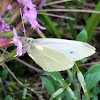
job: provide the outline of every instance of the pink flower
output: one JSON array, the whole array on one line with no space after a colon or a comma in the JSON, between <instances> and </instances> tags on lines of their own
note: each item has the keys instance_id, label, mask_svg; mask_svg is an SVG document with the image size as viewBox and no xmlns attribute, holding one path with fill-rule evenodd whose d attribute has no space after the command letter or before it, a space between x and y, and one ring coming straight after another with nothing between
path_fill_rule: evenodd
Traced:
<instances>
[{"instance_id":1,"label":"pink flower","mask_svg":"<svg viewBox=\"0 0 100 100\"><path fill-rule=\"evenodd\" d=\"M15 28L13 28L14 38L13 36L13 40L14 44L17 46L17 54L18 56L22 56L23 52L22 45L22 43L19 36L18 36Z\"/></svg>"},{"instance_id":2,"label":"pink flower","mask_svg":"<svg viewBox=\"0 0 100 100\"><path fill-rule=\"evenodd\" d=\"M29 22L32 26L34 28L39 28L43 30L47 29L46 28L41 26L42 25L39 25L36 19L37 17L37 12L36 8L29 9L25 7L23 10L24 10L23 17L23 19L26 19L27 18Z\"/></svg>"},{"instance_id":3,"label":"pink flower","mask_svg":"<svg viewBox=\"0 0 100 100\"><path fill-rule=\"evenodd\" d=\"M39 7L43 7L45 4L46 0L45 1L41 1L39 5Z\"/></svg>"},{"instance_id":4,"label":"pink flower","mask_svg":"<svg viewBox=\"0 0 100 100\"><path fill-rule=\"evenodd\" d=\"M0 42L2 42L8 39L6 38L0 38Z\"/></svg>"},{"instance_id":5,"label":"pink flower","mask_svg":"<svg viewBox=\"0 0 100 100\"><path fill-rule=\"evenodd\" d=\"M33 26L32 27L36 29L36 28L40 28L40 29L44 30L47 28L40 26L42 25L39 25L36 19L37 19L37 11L35 7L37 6L33 4L32 5L32 0L17 0L19 4L23 4L24 5L23 12L24 10L23 16L23 20L28 19L29 23Z\"/></svg>"},{"instance_id":6,"label":"pink flower","mask_svg":"<svg viewBox=\"0 0 100 100\"><path fill-rule=\"evenodd\" d=\"M18 0L16 1L20 4L22 4L24 0Z\"/></svg>"},{"instance_id":7,"label":"pink flower","mask_svg":"<svg viewBox=\"0 0 100 100\"><path fill-rule=\"evenodd\" d=\"M7 32L11 31L10 26L2 19L0 19L1 24L0 25L0 32Z\"/></svg>"},{"instance_id":8,"label":"pink flower","mask_svg":"<svg viewBox=\"0 0 100 100\"><path fill-rule=\"evenodd\" d=\"M37 29L35 28L41 28L39 29L45 30L47 28L40 26L42 25L38 24L39 23L35 20L29 20L31 19L28 20L33 27L33 28Z\"/></svg>"},{"instance_id":9,"label":"pink flower","mask_svg":"<svg viewBox=\"0 0 100 100\"><path fill-rule=\"evenodd\" d=\"M25 18L32 20L36 20L37 16L37 13L36 8L32 8L32 9L25 7L24 7L23 11L24 11L23 15L23 19L27 19Z\"/></svg>"},{"instance_id":10,"label":"pink flower","mask_svg":"<svg viewBox=\"0 0 100 100\"><path fill-rule=\"evenodd\" d=\"M32 4L32 0L17 0L19 4L22 4L26 6L24 7L27 7L31 9L34 7L36 7L36 5Z\"/></svg>"},{"instance_id":11,"label":"pink flower","mask_svg":"<svg viewBox=\"0 0 100 100\"><path fill-rule=\"evenodd\" d=\"M9 4L6 10L8 11L9 10L13 7L11 6L13 5Z\"/></svg>"}]
</instances>

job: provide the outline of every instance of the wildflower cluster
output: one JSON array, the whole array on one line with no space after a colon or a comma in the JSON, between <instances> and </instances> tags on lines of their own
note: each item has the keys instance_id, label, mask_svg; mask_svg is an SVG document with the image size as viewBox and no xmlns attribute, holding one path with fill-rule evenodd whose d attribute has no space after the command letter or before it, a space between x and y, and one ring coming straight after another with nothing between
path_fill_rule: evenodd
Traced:
<instances>
[{"instance_id":1,"label":"wildflower cluster","mask_svg":"<svg viewBox=\"0 0 100 100\"><path fill-rule=\"evenodd\" d=\"M20 4L18 5L23 5L22 12L23 12L22 19L24 21L27 19L33 29L35 29L38 33L39 31L39 29L45 30L46 28L41 26L38 22L37 19L37 14L36 5L32 3L32 0L18 0L16 1ZM18 56L22 56L23 52L22 47L22 43L19 36L18 36L15 28L13 28L14 37L13 38L13 43L16 47L17 45L17 54ZM0 17L0 23L1 21L0 28L0 32L8 32L12 31L9 25L10 24L8 24L3 20L3 16L1 19ZM6 11L8 11L12 9L12 5L10 4L9 4L6 9ZM41 7L46 3L44 1L41 1L39 7ZM0 42L7 40L7 38L0 38ZM21 26L22 30L23 32L23 29Z\"/></svg>"}]
</instances>

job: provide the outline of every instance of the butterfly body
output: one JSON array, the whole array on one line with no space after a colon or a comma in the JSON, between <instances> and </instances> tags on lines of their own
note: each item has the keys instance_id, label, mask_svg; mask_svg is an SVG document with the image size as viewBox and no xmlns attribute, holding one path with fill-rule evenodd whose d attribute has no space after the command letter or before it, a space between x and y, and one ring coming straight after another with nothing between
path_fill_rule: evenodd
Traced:
<instances>
[{"instance_id":1,"label":"butterfly body","mask_svg":"<svg viewBox=\"0 0 100 100\"><path fill-rule=\"evenodd\" d=\"M60 71L68 69L72 67L73 67L74 63L74 61L80 60L89 56L95 53L95 48L92 46L86 43L77 41L61 39L49 38L42 39L40 38L41 39L36 39L24 37L20 38L22 39L22 43L27 45L26 46L25 49L29 56L41 67L46 71L52 72L53 71Z\"/></svg>"}]
</instances>

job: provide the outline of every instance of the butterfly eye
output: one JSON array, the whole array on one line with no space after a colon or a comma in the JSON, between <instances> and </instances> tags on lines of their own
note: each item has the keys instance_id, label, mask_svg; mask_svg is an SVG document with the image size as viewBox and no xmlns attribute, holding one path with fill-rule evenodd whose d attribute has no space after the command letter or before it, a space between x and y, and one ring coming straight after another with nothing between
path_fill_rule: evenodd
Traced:
<instances>
[{"instance_id":1,"label":"butterfly eye","mask_svg":"<svg viewBox=\"0 0 100 100\"><path fill-rule=\"evenodd\" d=\"M28 44L30 41L31 40L28 40Z\"/></svg>"}]
</instances>

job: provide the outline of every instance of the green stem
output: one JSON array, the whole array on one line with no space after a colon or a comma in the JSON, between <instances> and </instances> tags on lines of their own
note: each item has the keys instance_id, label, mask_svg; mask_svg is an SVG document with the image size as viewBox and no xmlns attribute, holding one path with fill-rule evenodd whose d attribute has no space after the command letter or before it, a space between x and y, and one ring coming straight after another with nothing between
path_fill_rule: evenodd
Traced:
<instances>
[{"instance_id":1,"label":"green stem","mask_svg":"<svg viewBox=\"0 0 100 100\"><path fill-rule=\"evenodd\" d=\"M86 87L84 86L85 93L84 91L84 93L87 100L90 100Z\"/></svg>"},{"instance_id":2,"label":"green stem","mask_svg":"<svg viewBox=\"0 0 100 100\"><path fill-rule=\"evenodd\" d=\"M87 100L90 100L89 95L88 96L87 89L86 89L86 85L81 82L80 82L81 86L82 86L84 93ZM74 63L78 74L80 71L79 68L78 68L77 63L75 61ZM82 76L84 76L82 75ZM84 79L83 79L84 80ZM84 83L85 83L85 82ZM82 84L83 84L83 85ZM83 85L84 85L84 86Z\"/></svg>"},{"instance_id":3,"label":"green stem","mask_svg":"<svg viewBox=\"0 0 100 100\"><path fill-rule=\"evenodd\" d=\"M74 62L77 72L81 72L80 71L77 65L76 61Z\"/></svg>"}]
</instances>

